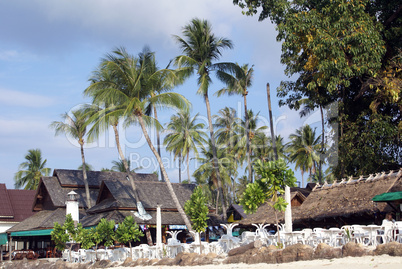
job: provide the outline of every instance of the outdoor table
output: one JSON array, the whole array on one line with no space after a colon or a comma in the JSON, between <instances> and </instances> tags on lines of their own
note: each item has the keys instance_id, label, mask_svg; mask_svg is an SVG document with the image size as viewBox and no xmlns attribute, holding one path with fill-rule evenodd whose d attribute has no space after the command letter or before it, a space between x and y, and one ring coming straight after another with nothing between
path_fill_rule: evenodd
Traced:
<instances>
[{"instance_id":1,"label":"outdoor table","mask_svg":"<svg viewBox=\"0 0 402 269\"><path fill-rule=\"evenodd\" d=\"M380 231L382 227L377 225L368 225L366 226L361 226L361 229L366 232L368 233L368 240L369 240L367 244L370 245L375 246L377 245L377 241L376 239L379 229Z\"/></svg>"},{"instance_id":2,"label":"outdoor table","mask_svg":"<svg viewBox=\"0 0 402 269\"><path fill-rule=\"evenodd\" d=\"M223 235L219 241L219 242L223 247L224 251L227 252L233 248L235 243L236 243L240 240L238 238L226 235Z\"/></svg>"},{"instance_id":3,"label":"outdoor table","mask_svg":"<svg viewBox=\"0 0 402 269\"><path fill-rule=\"evenodd\" d=\"M105 249L101 249L97 250L96 256L98 260L106 260L107 258L107 253Z\"/></svg>"}]
</instances>

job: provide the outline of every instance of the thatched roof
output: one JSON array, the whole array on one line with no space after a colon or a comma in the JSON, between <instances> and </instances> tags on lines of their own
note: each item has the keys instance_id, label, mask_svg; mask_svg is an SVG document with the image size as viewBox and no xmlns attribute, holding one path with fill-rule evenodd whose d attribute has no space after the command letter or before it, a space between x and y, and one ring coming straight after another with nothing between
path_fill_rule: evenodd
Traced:
<instances>
[{"instance_id":1,"label":"thatched roof","mask_svg":"<svg viewBox=\"0 0 402 269\"><path fill-rule=\"evenodd\" d=\"M54 207L65 207L65 203L68 192L75 191L78 195L79 207L86 208L88 207L86 201L85 188L70 187L62 187L59 182L58 178L54 177L42 177L38 187L38 191L34 201L34 207L37 202L39 202L38 194L41 192L47 192L50 200ZM99 188L90 188L90 195L92 204L95 204L99 192ZM41 189L45 187L45 190Z\"/></svg>"},{"instance_id":2,"label":"thatched roof","mask_svg":"<svg viewBox=\"0 0 402 269\"><path fill-rule=\"evenodd\" d=\"M366 178L361 177L359 180L351 180L332 184L326 184L314 190L305 201L300 208L301 209L295 217L299 220L305 220L312 219L317 220L334 217L347 217L354 215L372 214L386 210L387 205L384 203L379 203L376 205L372 202L372 198L377 195L385 192L394 191L402 191L402 169L398 172L394 172L379 174L375 177L373 175Z\"/></svg>"},{"instance_id":3,"label":"thatched roof","mask_svg":"<svg viewBox=\"0 0 402 269\"><path fill-rule=\"evenodd\" d=\"M91 214L98 212L109 211L117 209L136 210L137 208L130 182L126 180L123 181L119 180L109 180L102 183L96 205L91 208L87 212ZM157 205L161 206L162 211L177 211L176 206L168 190L166 182L138 181L136 185L139 197L145 209L156 209ZM196 186L193 184L188 184L172 183L173 189L181 205L184 206L185 202L190 199L192 193Z\"/></svg>"},{"instance_id":4,"label":"thatched roof","mask_svg":"<svg viewBox=\"0 0 402 269\"><path fill-rule=\"evenodd\" d=\"M54 222L58 222L59 224L63 224L65 220L66 214L66 208L59 208L55 210L44 210L36 213L29 218L15 225L6 231L9 232L34 230L51 229L54 227ZM79 217L82 218L85 216L85 212L82 210L80 210Z\"/></svg>"},{"instance_id":5,"label":"thatched roof","mask_svg":"<svg viewBox=\"0 0 402 269\"><path fill-rule=\"evenodd\" d=\"M55 169L52 176L59 178L60 184L64 187L80 187L84 188L84 184L83 179L82 170ZM88 185L92 188L99 188L102 181L113 179L122 181L127 180L128 174L123 172L101 171L87 171L87 175ZM158 176L154 174L131 173L135 181L158 181Z\"/></svg>"},{"instance_id":6,"label":"thatched roof","mask_svg":"<svg viewBox=\"0 0 402 269\"><path fill-rule=\"evenodd\" d=\"M375 213L392 211L392 208L385 203L373 203L372 198L376 195L386 192L402 191L402 169L396 172L384 173L370 176L366 178L344 180L340 182L332 184L324 184L324 186L316 186L315 188L304 201L301 206L296 207L292 207L292 218L294 223L306 223L338 218L350 218L352 217L363 220L362 216L374 216ZM247 225L254 223L275 223L275 217L273 209L267 204L263 204L256 212L240 222L240 224ZM284 213L278 213L279 222L283 222L284 217Z\"/></svg>"},{"instance_id":7,"label":"thatched roof","mask_svg":"<svg viewBox=\"0 0 402 269\"><path fill-rule=\"evenodd\" d=\"M244 219L240 221L239 220L239 224L248 226L254 223L257 224L272 224L276 223L275 212L271 205L269 203L265 203L259 207L256 212L247 216L248 217ZM291 200L296 199L298 199L305 200L306 198L303 194L297 191L295 192L291 192ZM293 220L295 215L297 215L298 211L300 210L301 206L292 206L292 214ZM283 223L284 219L284 212L277 212L278 221Z\"/></svg>"}]
</instances>

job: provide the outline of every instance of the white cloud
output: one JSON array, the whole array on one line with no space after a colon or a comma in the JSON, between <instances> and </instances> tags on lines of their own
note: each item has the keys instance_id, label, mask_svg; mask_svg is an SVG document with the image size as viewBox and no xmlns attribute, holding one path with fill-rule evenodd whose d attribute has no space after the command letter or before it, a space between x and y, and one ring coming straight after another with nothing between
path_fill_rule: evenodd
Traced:
<instances>
[{"instance_id":1,"label":"white cloud","mask_svg":"<svg viewBox=\"0 0 402 269\"><path fill-rule=\"evenodd\" d=\"M55 100L51 98L46 96L33 94L10 90L0 88L0 104L3 105L14 106L21 107L36 108L51 106L55 104Z\"/></svg>"}]
</instances>

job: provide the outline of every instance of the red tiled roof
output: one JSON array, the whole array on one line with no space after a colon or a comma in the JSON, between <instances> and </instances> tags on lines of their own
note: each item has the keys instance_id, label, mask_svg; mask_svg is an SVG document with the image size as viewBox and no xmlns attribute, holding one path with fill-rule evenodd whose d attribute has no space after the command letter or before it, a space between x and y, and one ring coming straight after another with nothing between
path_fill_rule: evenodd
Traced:
<instances>
[{"instance_id":1,"label":"red tiled roof","mask_svg":"<svg viewBox=\"0 0 402 269\"><path fill-rule=\"evenodd\" d=\"M36 191L34 190L8 190L5 184L0 184L0 221L19 222L33 215L32 206L35 197Z\"/></svg>"},{"instance_id":2,"label":"red tiled roof","mask_svg":"<svg viewBox=\"0 0 402 269\"><path fill-rule=\"evenodd\" d=\"M13 210L9 196L7 189L5 184L0 184L0 220L12 218L14 217L14 213Z\"/></svg>"},{"instance_id":3,"label":"red tiled roof","mask_svg":"<svg viewBox=\"0 0 402 269\"><path fill-rule=\"evenodd\" d=\"M19 222L33 215L35 212L32 211L32 205L35 197L36 191L34 190L15 190L13 189L8 191L10 199L14 212L14 221Z\"/></svg>"}]
</instances>

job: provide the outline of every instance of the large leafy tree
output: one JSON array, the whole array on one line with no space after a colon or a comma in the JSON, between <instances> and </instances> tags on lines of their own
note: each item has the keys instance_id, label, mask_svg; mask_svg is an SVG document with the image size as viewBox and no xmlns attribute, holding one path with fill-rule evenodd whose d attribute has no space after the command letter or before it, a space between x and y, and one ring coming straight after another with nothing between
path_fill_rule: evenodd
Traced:
<instances>
[{"instance_id":1,"label":"large leafy tree","mask_svg":"<svg viewBox=\"0 0 402 269\"><path fill-rule=\"evenodd\" d=\"M87 128L89 121L90 114L88 112L85 108L81 108L71 112L71 116L68 112L61 115L63 121L55 121L51 123L50 127L54 129L56 136L63 133L77 140L78 144L80 145L82 166L81 167L82 171L85 190L87 207L90 208L92 207L91 203L91 199L89 191L89 188L86 171L88 166L86 165L84 151L85 138L87 134Z\"/></svg>"},{"instance_id":2,"label":"large leafy tree","mask_svg":"<svg viewBox=\"0 0 402 269\"><path fill-rule=\"evenodd\" d=\"M246 154L248 170L248 178L251 183L252 181L252 172L250 150L250 130L248 113L247 102L248 88L252 86L253 73L254 73L253 67L246 64L242 66L237 64L232 68L231 72L227 72L220 70L217 71L217 77L228 86L218 91L216 95L220 96L224 94L233 95L235 94L243 96L244 104L245 124L246 146Z\"/></svg>"},{"instance_id":3,"label":"large leafy tree","mask_svg":"<svg viewBox=\"0 0 402 269\"><path fill-rule=\"evenodd\" d=\"M40 181L40 177L45 176L50 176L51 168L46 168L46 164L47 160L42 160L42 155L40 149L30 149L25 156L25 161L19 165L19 171L15 173L14 177L15 183L15 188L20 188L24 186L24 189L29 190L36 190Z\"/></svg>"},{"instance_id":4,"label":"large leafy tree","mask_svg":"<svg viewBox=\"0 0 402 269\"><path fill-rule=\"evenodd\" d=\"M198 88L197 93L203 96L206 105L209 128L213 157L213 163L217 179L218 187L220 194L224 219L226 215L225 197L223 191L217 156L217 152L212 121L208 91L212 81L211 74L214 70L224 70L231 64L225 63L213 63L220 58L223 49L229 49L233 47L231 40L224 38L218 37L213 34L211 25L208 21L195 18L188 24L184 26L183 31L184 38L177 36L174 37L182 49L183 55L176 57L175 64L182 68L184 75L187 69L189 75L196 71L198 78Z\"/></svg>"},{"instance_id":5,"label":"large leafy tree","mask_svg":"<svg viewBox=\"0 0 402 269\"><path fill-rule=\"evenodd\" d=\"M179 157L179 165L181 161L181 156L186 156L187 174L187 180L191 182L189 167L190 156L190 152L193 151L198 158L198 151L197 147L201 146L208 141L206 141L206 134L202 131L204 128L204 123L197 123L198 113L193 117L190 116L189 110L180 111L171 117L170 121L167 126L169 134L164 138L164 144L167 145L166 149L174 153L174 158ZM179 171L179 181L181 184L181 171Z\"/></svg>"},{"instance_id":6,"label":"large leafy tree","mask_svg":"<svg viewBox=\"0 0 402 269\"><path fill-rule=\"evenodd\" d=\"M148 107L151 103L158 106L173 107L180 109L184 109L188 107L189 103L182 95L171 92L166 92L153 95L152 89L145 87L148 76L142 76L146 73L147 61L142 61L126 52L125 48L121 48L116 50L103 61L103 65L111 71L111 77L106 80L97 81L97 86L87 88L86 93L92 97L95 103L103 103L113 105L113 109L107 109L103 111L106 114L112 115L116 114L122 117L126 126L134 124L138 124L141 128L143 134L151 150L155 156L160 166L170 194L178 210L189 230L191 230L191 224L186 215L174 191L161 158L148 135L147 126L154 126L160 129L160 123L146 113ZM130 181L138 204L140 202L134 181L131 175ZM168 81L174 81L174 73L168 70L164 71L165 72L173 75L164 78ZM120 159L124 160L124 156Z\"/></svg>"},{"instance_id":7,"label":"large leafy tree","mask_svg":"<svg viewBox=\"0 0 402 269\"><path fill-rule=\"evenodd\" d=\"M396 67L401 65L400 51L402 47L402 6L399 0L353 0L349 1L337 0L312 1L308 0L297 1L283 0L274 1L256 0L233 0L244 9L247 15L259 13L259 20L269 18L277 25L278 33L277 39L282 42L281 62L286 65L286 74L295 77L295 81L282 82L278 94L282 98L281 103L296 109L300 106L299 101L307 97L317 107L324 106L332 102L339 102L339 116L334 119L339 125L339 140L334 143L338 145L337 166L334 170L338 177L360 173L370 173L380 170L394 169L401 165L401 146L399 137L401 133L400 123L402 118L402 94L401 87L402 71ZM373 140L382 141L376 154L376 160L371 159L368 166L366 156L358 156L353 163L349 162L348 154L356 149L359 144L359 152L373 146L368 141L362 138L367 130ZM379 118L385 119L387 128L370 129L365 123L374 122Z\"/></svg>"}]
</instances>

